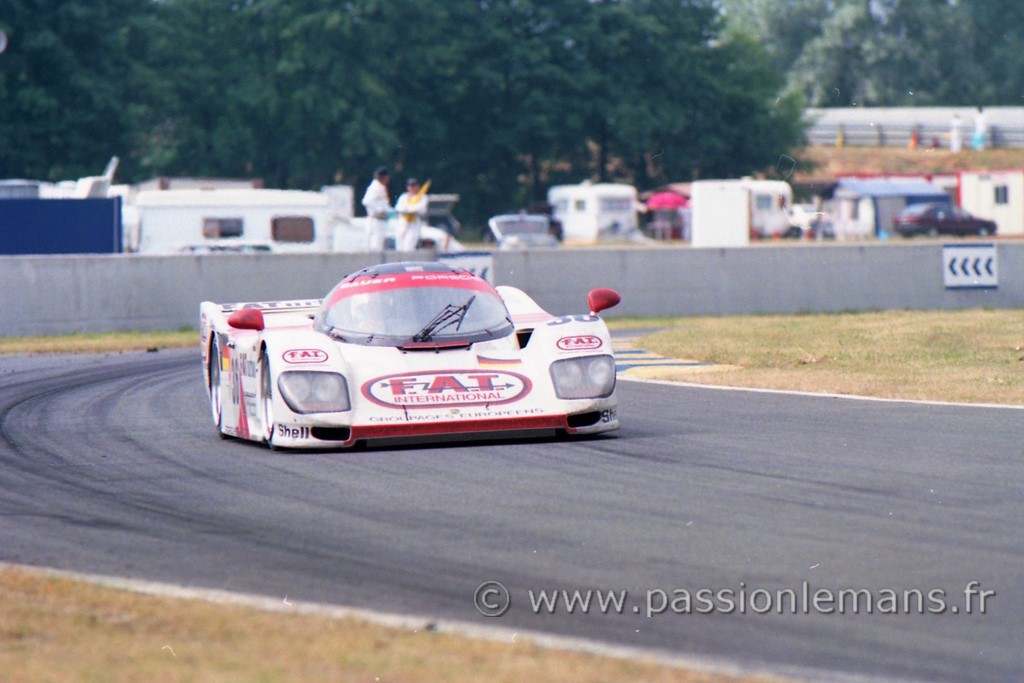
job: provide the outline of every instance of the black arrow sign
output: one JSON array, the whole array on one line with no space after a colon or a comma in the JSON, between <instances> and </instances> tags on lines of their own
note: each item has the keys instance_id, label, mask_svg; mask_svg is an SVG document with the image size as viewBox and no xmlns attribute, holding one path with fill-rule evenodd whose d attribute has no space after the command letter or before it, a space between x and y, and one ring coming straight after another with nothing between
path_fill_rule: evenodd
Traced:
<instances>
[{"instance_id":1,"label":"black arrow sign","mask_svg":"<svg viewBox=\"0 0 1024 683\"><path fill-rule=\"evenodd\" d=\"M946 288L968 288L991 289L998 288L998 256L994 245L943 245L943 260L941 264L944 282Z\"/></svg>"}]
</instances>

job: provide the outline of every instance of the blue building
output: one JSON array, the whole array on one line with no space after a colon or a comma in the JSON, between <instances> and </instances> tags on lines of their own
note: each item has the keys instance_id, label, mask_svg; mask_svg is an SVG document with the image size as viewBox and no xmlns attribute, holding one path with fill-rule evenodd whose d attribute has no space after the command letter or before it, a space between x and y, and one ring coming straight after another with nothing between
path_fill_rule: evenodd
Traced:
<instances>
[{"instance_id":1,"label":"blue building","mask_svg":"<svg viewBox=\"0 0 1024 683\"><path fill-rule=\"evenodd\" d=\"M875 179L843 178L838 181L832 195L832 213L836 235L841 239L851 239L875 237L886 238L891 233L893 217L908 205L929 202L953 203L950 195L938 186L920 179Z\"/></svg>"}]
</instances>

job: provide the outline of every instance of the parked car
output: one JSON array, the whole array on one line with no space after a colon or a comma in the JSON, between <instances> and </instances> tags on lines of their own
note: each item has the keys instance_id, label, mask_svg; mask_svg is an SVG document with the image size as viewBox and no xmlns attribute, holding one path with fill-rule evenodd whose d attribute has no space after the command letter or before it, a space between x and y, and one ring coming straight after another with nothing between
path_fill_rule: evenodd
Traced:
<instances>
[{"instance_id":1,"label":"parked car","mask_svg":"<svg viewBox=\"0 0 1024 683\"><path fill-rule=\"evenodd\" d=\"M550 232L550 219L544 214L506 214L489 218L488 225L492 236L500 249L518 249L540 247L558 247L559 243L555 236Z\"/></svg>"},{"instance_id":2,"label":"parked car","mask_svg":"<svg viewBox=\"0 0 1024 683\"><path fill-rule=\"evenodd\" d=\"M228 240L210 240L201 244L187 244L178 248L178 253L199 254L236 253L270 253L274 251L273 245L268 242L252 241L248 242L226 239Z\"/></svg>"},{"instance_id":3,"label":"parked car","mask_svg":"<svg viewBox=\"0 0 1024 683\"><path fill-rule=\"evenodd\" d=\"M420 228L420 237L417 243L417 249L433 249L442 253L451 253L464 251L466 247L446 230L430 225L425 225ZM397 237L401 231L401 218L396 217L389 220L384 241L384 248L390 250L397 250Z\"/></svg>"},{"instance_id":4,"label":"parked car","mask_svg":"<svg viewBox=\"0 0 1024 683\"><path fill-rule=\"evenodd\" d=\"M564 238L562 223L554 215L554 206L546 201L532 201L526 208L526 213L531 214L542 214L548 217L549 221L549 231L560 243Z\"/></svg>"},{"instance_id":5,"label":"parked car","mask_svg":"<svg viewBox=\"0 0 1024 683\"><path fill-rule=\"evenodd\" d=\"M459 194L427 194L428 204L426 222L429 226L443 230L453 237L457 236L461 230L461 224L453 214L453 208L460 198Z\"/></svg>"},{"instance_id":6,"label":"parked car","mask_svg":"<svg viewBox=\"0 0 1024 683\"><path fill-rule=\"evenodd\" d=\"M899 212L893 219L893 226L896 232L905 237L920 235L937 236L941 234L950 235L974 235L985 236L997 234L997 226L995 222L987 219L978 218L959 208L942 203L913 204Z\"/></svg>"},{"instance_id":7,"label":"parked car","mask_svg":"<svg viewBox=\"0 0 1024 683\"><path fill-rule=\"evenodd\" d=\"M814 239L820 238L825 239L835 239L835 233L830 215L818 209L814 204L806 203L799 203L789 206L790 229L783 235L784 237Z\"/></svg>"}]
</instances>

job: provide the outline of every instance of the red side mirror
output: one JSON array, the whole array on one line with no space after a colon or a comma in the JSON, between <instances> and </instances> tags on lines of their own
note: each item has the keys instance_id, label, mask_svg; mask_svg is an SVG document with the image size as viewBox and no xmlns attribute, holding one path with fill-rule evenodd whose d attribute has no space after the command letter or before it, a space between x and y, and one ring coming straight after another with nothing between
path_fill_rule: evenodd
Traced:
<instances>
[{"instance_id":1,"label":"red side mirror","mask_svg":"<svg viewBox=\"0 0 1024 683\"><path fill-rule=\"evenodd\" d=\"M621 296L617 291L606 288L599 288L589 291L587 300L592 314L614 307L621 301Z\"/></svg>"},{"instance_id":2,"label":"red side mirror","mask_svg":"<svg viewBox=\"0 0 1024 683\"><path fill-rule=\"evenodd\" d=\"M236 311L229 316L227 321L229 326L237 329L261 331L265 328L264 317L260 309L253 308L249 308Z\"/></svg>"}]
</instances>

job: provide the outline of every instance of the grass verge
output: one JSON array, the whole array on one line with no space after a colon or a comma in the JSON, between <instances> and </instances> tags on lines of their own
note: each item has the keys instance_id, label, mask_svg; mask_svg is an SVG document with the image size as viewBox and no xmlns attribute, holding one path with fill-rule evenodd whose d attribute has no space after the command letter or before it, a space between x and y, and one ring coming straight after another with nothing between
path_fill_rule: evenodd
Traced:
<instances>
[{"instance_id":1,"label":"grass verge","mask_svg":"<svg viewBox=\"0 0 1024 683\"><path fill-rule=\"evenodd\" d=\"M169 332L132 332L100 333L0 338L0 354L84 353L94 353L136 351L169 348L180 348L195 345L198 349L199 339L198 330L181 330Z\"/></svg>"},{"instance_id":2,"label":"grass verge","mask_svg":"<svg viewBox=\"0 0 1024 683\"><path fill-rule=\"evenodd\" d=\"M1024 309L974 310L953 311L901 311L805 315L709 316L686 318L619 318L608 321L612 330L659 330L641 337L636 346L667 357L692 359L715 364L713 368L659 368L646 375L652 378L710 384L859 395L889 398L1024 405ZM195 329L160 333L115 333L42 337L0 338L0 353L93 353L188 347L199 344Z\"/></svg>"},{"instance_id":3,"label":"grass verge","mask_svg":"<svg viewBox=\"0 0 1024 683\"><path fill-rule=\"evenodd\" d=\"M821 315L787 315L684 318L668 321L665 329L643 337L636 345L663 356L692 359L731 367L703 372L699 369L664 369L656 377L708 384L793 390L907 399L1024 405L1024 310L914 311Z\"/></svg>"},{"instance_id":4,"label":"grass verge","mask_svg":"<svg viewBox=\"0 0 1024 683\"><path fill-rule=\"evenodd\" d=\"M388 628L358 619L271 612L250 607L150 596L8 567L0 569L0 678L10 682L57 683L104 681L120 683L204 683L295 681L425 682L466 683L478 681L647 681L663 683L767 683L783 679L694 672L660 664L547 649L530 642L502 643L431 632Z\"/></svg>"}]
</instances>

